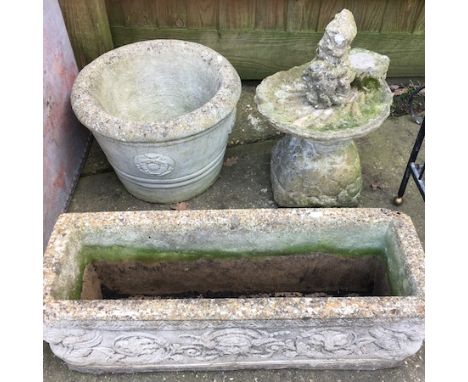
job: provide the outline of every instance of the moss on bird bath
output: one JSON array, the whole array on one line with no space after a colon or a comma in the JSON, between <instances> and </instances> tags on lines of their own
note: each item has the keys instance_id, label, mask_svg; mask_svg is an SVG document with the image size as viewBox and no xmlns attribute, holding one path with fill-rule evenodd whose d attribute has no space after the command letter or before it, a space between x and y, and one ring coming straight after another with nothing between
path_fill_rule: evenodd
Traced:
<instances>
[{"instance_id":1,"label":"moss on bird bath","mask_svg":"<svg viewBox=\"0 0 468 382\"><path fill-rule=\"evenodd\" d=\"M271 175L274 198L278 205L288 207L321 207L356 206L362 186L359 156L351 140L363 136L380 127L389 114L392 101L392 94L385 80L390 61L388 57L361 48L351 49L351 44L356 35L357 30L353 15L349 10L344 9L326 26L324 35L317 46L315 58L309 62L275 74L265 78L257 88L255 99L260 113L277 129L287 134L273 149L271 164ZM343 156L344 144L352 155Z\"/></svg>"}]
</instances>

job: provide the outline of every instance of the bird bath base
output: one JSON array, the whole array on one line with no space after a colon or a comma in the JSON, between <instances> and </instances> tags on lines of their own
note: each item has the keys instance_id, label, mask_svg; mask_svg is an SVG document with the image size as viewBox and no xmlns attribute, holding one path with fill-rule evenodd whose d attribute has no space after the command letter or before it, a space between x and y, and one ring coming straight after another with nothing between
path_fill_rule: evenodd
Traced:
<instances>
[{"instance_id":1,"label":"bird bath base","mask_svg":"<svg viewBox=\"0 0 468 382\"><path fill-rule=\"evenodd\" d=\"M277 204L288 207L305 207L309 206L322 207L352 207L357 205L362 186L361 168L359 155L356 146L352 140L336 142L320 142L291 135L286 135L273 147L271 162L271 178L274 198Z\"/></svg>"}]
</instances>

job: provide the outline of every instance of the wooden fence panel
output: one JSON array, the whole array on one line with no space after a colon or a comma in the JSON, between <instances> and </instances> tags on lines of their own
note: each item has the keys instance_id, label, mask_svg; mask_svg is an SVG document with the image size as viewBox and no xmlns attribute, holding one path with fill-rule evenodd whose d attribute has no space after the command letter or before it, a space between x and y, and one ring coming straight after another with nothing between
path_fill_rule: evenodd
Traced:
<instances>
[{"instance_id":1,"label":"wooden fence panel","mask_svg":"<svg viewBox=\"0 0 468 382\"><path fill-rule=\"evenodd\" d=\"M134 27L135 26L143 27L148 26L158 26L157 20L158 14L157 2L153 0L107 0L106 3L108 18L110 25L117 25Z\"/></svg>"},{"instance_id":2,"label":"wooden fence panel","mask_svg":"<svg viewBox=\"0 0 468 382\"><path fill-rule=\"evenodd\" d=\"M284 30L286 23L286 12L287 0L256 0L255 17L255 28L263 30L265 29L278 30Z\"/></svg>"},{"instance_id":3,"label":"wooden fence panel","mask_svg":"<svg viewBox=\"0 0 468 382\"><path fill-rule=\"evenodd\" d=\"M218 51L231 61L243 79L259 79L278 71L303 63L311 59L324 28L337 12L344 8L350 9L354 14L358 28L358 35L353 45L373 50L391 56L390 76L411 76L424 75L424 0L86 0L80 1L60 0L78 63L82 66L109 49L137 41L162 38L173 38L202 43Z\"/></svg>"},{"instance_id":4,"label":"wooden fence panel","mask_svg":"<svg viewBox=\"0 0 468 382\"><path fill-rule=\"evenodd\" d=\"M385 14L387 4L387 0L368 0L364 1L360 0L346 0L345 7L351 10L354 14L358 31L380 32Z\"/></svg>"},{"instance_id":5,"label":"wooden fence panel","mask_svg":"<svg viewBox=\"0 0 468 382\"><path fill-rule=\"evenodd\" d=\"M418 15L421 2L420 0L388 0L388 1L382 25L381 32L413 32Z\"/></svg>"},{"instance_id":6,"label":"wooden fence panel","mask_svg":"<svg viewBox=\"0 0 468 382\"><path fill-rule=\"evenodd\" d=\"M425 6L424 2L421 3L419 9L420 7L419 13L416 19L415 23L415 27L413 33L422 34L424 34L425 28Z\"/></svg>"},{"instance_id":7,"label":"wooden fence panel","mask_svg":"<svg viewBox=\"0 0 468 382\"><path fill-rule=\"evenodd\" d=\"M246 30L253 29L255 24L255 2L251 0L219 0L219 27L223 30Z\"/></svg>"},{"instance_id":8,"label":"wooden fence panel","mask_svg":"<svg viewBox=\"0 0 468 382\"><path fill-rule=\"evenodd\" d=\"M306 0L288 0L287 19L287 31L316 31L318 27L318 23L321 3L320 0L316 1Z\"/></svg>"},{"instance_id":9,"label":"wooden fence panel","mask_svg":"<svg viewBox=\"0 0 468 382\"><path fill-rule=\"evenodd\" d=\"M84 1L64 0L60 0L60 4L70 39L78 66L82 67L100 55L114 48L111 34L104 0L88 0Z\"/></svg>"},{"instance_id":10,"label":"wooden fence panel","mask_svg":"<svg viewBox=\"0 0 468 382\"><path fill-rule=\"evenodd\" d=\"M219 1L215 0L202 0L198 1L187 1L187 28L218 28L219 5Z\"/></svg>"},{"instance_id":11,"label":"wooden fence panel","mask_svg":"<svg viewBox=\"0 0 468 382\"><path fill-rule=\"evenodd\" d=\"M335 14L342 10L345 6L345 0L322 0L320 10L317 31L323 31L328 23L332 20Z\"/></svg>"},{"instance_id":12,"label":"wooden fence panel","mask_svg":"<svg viewBox=\"0 0 468 382\"><path fill-rule=\"evenodd\" d=\"M185 0L156 0L157 18L157 23L160 28L168 27L181 28L186 26L187 14L187 8ZM144 13L144 9L140 10Z\"/></svg>"}]
</instances>

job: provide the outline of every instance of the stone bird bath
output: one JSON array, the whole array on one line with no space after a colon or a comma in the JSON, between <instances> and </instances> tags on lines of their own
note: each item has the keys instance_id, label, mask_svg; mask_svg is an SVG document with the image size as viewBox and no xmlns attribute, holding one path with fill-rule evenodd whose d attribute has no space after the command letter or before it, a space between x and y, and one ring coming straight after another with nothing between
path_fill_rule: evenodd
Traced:
<instances>
[{"instance_id":1,"label":"stone bird bath","mask_svg":"<svg viewBox=\"0 0 468 382\"><path fill-rule=\"evenodd\" d=\"M259 111L274 127L287 134L273 149L271 161L271 177L275 202L281 206L298 207L315 206L319 207L352 206L357 205L362 185L361 171L359 155L353 139L364 136L379 127L389 115L392 101L392 94L385 80L389 62L388 57L363 49L351 49L351 44L357 32L353 14L344 8L326 28L325 33L318 45L316 56L311 62L275 74L263 80L257 88L255 100Z\"/></svg>"},{"instance_id":2,"label":"stone bird bath","mask_svg":"<svg viewBox=\"0 0 468 382\"><path fill-rule=\"evenodd\" d=\"M125 188L137 198L151 202L167 203L187 200L202 192L214 182L221 169L228 136L235 119L236 104L240 96L241 84L237 72L225 58L208 47L195 43L173 40L154 40L134 43L111 51L99 57L81 71L74 84L71 97L72 107L79 120L92 132Z\"/></svg>"},{"instance_id":3,"label":"stone bird bath","mask_svg":"<svg viewBox=\"0 0 468 382\"><path fill-rule=\"evenodd\" d=\"M277 209L119 212L64 214L58 219L44 256L44 337L54 353L74 369L89 372L131 372L161 370L209 370L256 368L316 368L371 369L397 366L407 357L417 352L424 338L424 253L410 218L397 212L379 209L326 209Z\"/></svg>"}]
</instances>

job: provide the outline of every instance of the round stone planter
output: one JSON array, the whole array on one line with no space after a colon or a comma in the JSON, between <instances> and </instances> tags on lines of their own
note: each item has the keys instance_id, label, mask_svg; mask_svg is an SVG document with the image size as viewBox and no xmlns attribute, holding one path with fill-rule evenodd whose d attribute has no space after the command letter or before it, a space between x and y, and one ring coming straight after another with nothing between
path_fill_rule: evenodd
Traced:
<instances>
[{"instance_id":1,"label":"round stone planter","mask_svg":"<svg viewBox=\"0 0 468 382\"><path fill-rule=\"evenodd\" d=\"M217 52L200 44L176 40L152 40L127 45L104 54L85 67L78 76L73 87L71 99L73 109L79 120L91 131L103 150L117 175L129 192L138 198L149 202L166 203L187 200L206 190L216 179L221 169L228 136L234 123L236 106L241 90L240 78L230 63Z\"/></svg>"}]
</instances>

